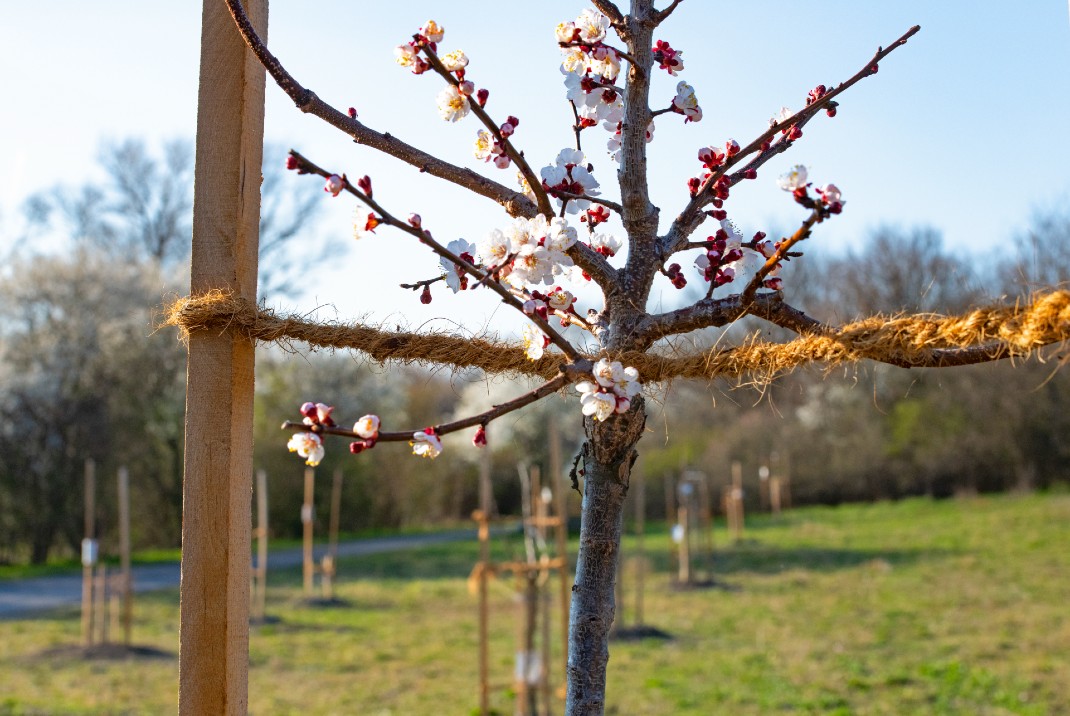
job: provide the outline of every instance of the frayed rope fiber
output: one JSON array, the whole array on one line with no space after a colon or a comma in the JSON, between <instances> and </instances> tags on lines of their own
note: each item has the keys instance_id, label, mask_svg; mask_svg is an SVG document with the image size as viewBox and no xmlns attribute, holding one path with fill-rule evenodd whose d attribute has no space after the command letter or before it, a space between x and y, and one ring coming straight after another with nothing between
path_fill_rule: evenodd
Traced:
<instances>
[{"instance_id":1,"label":"frayed rope fiber","mask_svg":"<svg viewBox=\"0 0 1070 716\"><path fill-rule=\"evenodd\" d=\"M1037 295L1029 305L979 308L962 315L949 317L927 314L867 318L838 328L826 327L781 344L754 339L736 347L714 349L684 356L663 356L652 353L628 352L612 357L636 368L644 382L658 382L681 378L713 379L752 376L766 379L811 362L832 365L868 359L904 366L929 366L957 365L1028 354L1041 347L1070 339L1070 291L1059 290ZM566 361L560 354L548 354L536 362L528 360L522 348L485 339L460 337L443 333L395 332L358 324L320 323L278 313L217 289L204 294L177 299L167 310L163 325L179 327L184 340L197 331L234 332L253 341L282 343L296 340L316 347L358 350L381 364L390 361L479 368L491 374L523 374L552 378Z\"/></svg>"}]
</instances>

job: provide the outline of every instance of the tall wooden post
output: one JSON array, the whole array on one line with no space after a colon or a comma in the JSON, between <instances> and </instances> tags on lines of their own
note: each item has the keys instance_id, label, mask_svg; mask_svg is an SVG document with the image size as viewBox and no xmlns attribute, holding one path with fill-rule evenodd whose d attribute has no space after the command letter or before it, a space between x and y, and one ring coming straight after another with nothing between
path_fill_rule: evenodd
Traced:
<instances>
[{"instance_id":1,"label":"tall wooden post","mask_svg":"<svg viewBox=\"0 0 1070 716\"><path fill-rule=\"evenodd\" d=\"M323 595L325 599L334 599L333 585L336 569L336 564L341 503L341 498L343 475L341 469L336 469L333 474L333 478L328 533L328 549L322 564L322 571Z\"/></svg>"},{"instance_id":2,"label":"tall wooden post","mask_svg":"<svg viewBox=\"0 0 1070 716\"><path fill-rule=\"evenodd\" d=\"M199 331L189 337L183 493L179 714L246 714L248 704L248 657L254 344L229 332ZM264 70L245 47L223 2L203 0L198 104L191 273L191 295L218 289L256 303L259 210L263 144ZM245 9L260 36L267 37L268 0L244 0Z\"/></svg>"},{"instance_id":3,"label":"tall wooden post","mask_svg":"<svg viewBox=\"0 0 1070 716\"><path fill-rule=\"evenodd\" d=\"M117 481L117 492L119 507L120 554L121 576L121 620L123 628L123 644L129 648L131 642L132 619L133 605L133 591L131 563L130 514L129 473L126 467L119 467Z\"/></svg>"},{"instance_id":4,"label":"tall wooden post","mask_svg":"<svg viewBox=\"0 0 1070 716\"><path fill-rule=\"evenodd\" d=\"M86 648L91 647L93 643L94 612L93 607L93 590L94 568L97 557L97 544L95 540L95 463L91 458L85 461L84 484L84 502L85 506L84 525L84 536L82 547L83 578L82 587L82 629L83 643Z\"/></svg>"},{"instance_id":5,"label":"tall wooden post","mask_svg":"<svg viewBox=\"0 0 1070 716\"><path fill-rule=\"evenodd\" d=\"M303 526L303 581L304 593L307 598L312 596L315 567L313 551L314 509L314 483L315 469L307 466L304 472L304 497L301 509L301 519Z\"/></svg>"}]
</instances>

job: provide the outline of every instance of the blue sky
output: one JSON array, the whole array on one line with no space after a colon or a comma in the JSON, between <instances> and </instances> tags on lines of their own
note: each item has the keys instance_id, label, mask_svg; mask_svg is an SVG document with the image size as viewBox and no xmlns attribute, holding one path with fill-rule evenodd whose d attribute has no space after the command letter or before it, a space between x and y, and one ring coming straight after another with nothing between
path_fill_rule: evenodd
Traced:
<instances>
[{"instance_id":1,"label":"blue sky","mask_svg":"<svg viewBox=\"0 0 1070 716\"><path fill-rule=\"evenodd\" d=\"M837 83L855 73L879 45L890 42L915 23L922 31L883 63L880 72L844 95L837 118L815 118L794 150L767 166L758 179L735 191L727 209L743 230L791 231L802 213L775 185L775 176L796 162L809 165L814 181L838 183L848 203L844 214L820 228L813 241L835 249L852 244L881 224L930 225L942 231L950 246L982 257L1002 252L1035 212L1070 206L1070 150L1064 136L1070 111L1070 24L1063 0L1021 3L946 1L714 2L687 0L657 35L685 53L683 78L694 86L706 114L701 124L684 126L676 114L659 118L650 154L654 198L667 222L686 201L685 180L700 169L694 153L702 145L754 138L783 104L798 109L811 86ZM93 179L100 142L136 136L152 142L195 133L200 4L60 0L49 3L5 3L0 29L0 66L5 67L5 106L0 111L0 132L8 141L6 169L0 177L0 255L12 248L20 204L29 194L60 182L78 184ZM556 0L508 6L420 1L400 3L302 2L276 0L271 7L270 45L293 75L341 109L354 104L367 124L510 184L514 173L475 163L470 153L477 120L443 123L435 111L436 77L414 77L393 64L392 49L431 16L447 28L443 50L462 48L470 57L469 78L492 91L488 109L497 119L513 113L522 120L515 139L536 167L549 163L572 138L552 31L557 22L574 18L585 4ZM418 211L437 237L476 239L507 220L493 204L378 156L295 109L277 88L268 86L267 139L299 150L322 165L374 177L377 197L397 214ZM390 322L403 316L411 323L464 314L473 331L491 319L494 302L441 295L427 308L395 283L434 275L437 259L419 254L402 236L386 234L357 243L347 239L342 253L317 275L307 302L333 304L343 315L366 314ZM585 134L585 147L606 195L614 194L614 165L605 157L601 129ZM322 226L330 234L347 237L353 204L325 196L329 213ZM661 72L652 97L667 105L677 80ZM61 250L57 241L19 250Z\"/></svg>"}]
</instances>

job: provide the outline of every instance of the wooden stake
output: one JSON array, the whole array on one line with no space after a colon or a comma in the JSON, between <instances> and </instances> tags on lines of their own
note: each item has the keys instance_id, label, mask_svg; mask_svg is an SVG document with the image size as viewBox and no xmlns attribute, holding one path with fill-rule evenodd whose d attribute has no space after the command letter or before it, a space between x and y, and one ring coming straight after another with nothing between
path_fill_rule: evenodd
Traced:
<instances>
[{"instance_id":1,"label":"wooden stake","mask_svg":"<svg viewBox=\"0 0 1070 716\"><path fill-rule=\"evenodd\" d=\"M636 495L635 512L636 548L638 559L638 565L636 577L636 599L634 621L636 627L641 628L644 623L644 595L646 560L644 543L645 523L645 483L644 474L641 469L633 469L631 480Z\"/></svg>"},{"instance_id":2,"label":"wooden stake","mask_svg":"<svg viewBox=\"0 0 1070 716\"><path fill-rule=\"evenodd\" d=\"M479 475L480 485L480 509L476 514L480 547L480 557L478 581L479 585L479 693L481 716L490 716L489 700L489 635L488 570L490 561L489 544L489 520L491 501L490 449L484 449L482 456Z\"/></svg>"},{"instance_id":3,"label":"wooden stake","mask_svg":"<svg viewBox=\"0 0 1070 716\"><path fill-rule=\"evenodd\" d=\"M254 343L226 332L198 331L189 338L183 494L179 712L184 716L211 714L246 714L248 703L248 655ZM255 304L264 116L264 70L244 45L223 2L203 0L190 292L194 295L220 289ZM267 37L267 0L245 0L245 9L258 33Z\"/></svg>"},{"instance_id":4,"label":"wooden stake","mask_svg":"<svg viewBox=\"0 0 1070 716\"><path fill-rule=\"evenodd\" d=\"M307 466L304 472L304 497L301 512L301 518L303 526L303 583L305 597L312 597L313 584L315 569L313 550L314 511L314 483L315 469Z\"/></svg>"},{"instance_id":5,"label":"wooden stake","mask_svg":"<svg viewBox=\"0 0 1070 716\"><path fill-rule=\"evenodd\" d=\"M93 645L93 576L96 546L93 542L95 527L95 462L91 459L87 459L84 468L84 500L85 508L84 521L82 603L81 611L83 644L87 649Z\"/></svg>"},{"instance_id":6,"label":"wooden stake","mask_svg":"<svg viewBox=\"0 0 1070 716\"><path fill-rule=\"evenodd\" d=\"M256 472L257 520L257 565L255 573L257 586L254 596L253 614L255 619L262 621L265 617L266 611L266 590L268 547L268 510L267 477L266 472L262 469Z\"/></svg>"},{"instance_id":7,"label":"wooden stake","mask_svg":"<svg viewBox=\"0 0 1070 716\"><path fill-rule=\"evenodd\" d=\"M733 461L731 469L732 480L731 503L731 507L734 513L734 539L738 544L742 539L744 524L743 497L742 474L742 464L738 461Z\"/></svg>"},{"instance_id":8,"label":"wooden stake","mask_svg":"<svg viewBox=\"0 0 1070 716\"><path fill-rule=\"evenodd\" d=\"M567 674L568 658L568 627L571 597L572 569L568 554L568 513L566 496L571 487L561 461L561 440L556 420L552 415L549 422L549 448L550 472L548 481L552 488L555 508L559 522L555 532L556 542L556 557L562 561L563 565L559 572L559 588L561 612L562 664L562 695Z\"/></svg>"},{"instance_id":9,"label":"wooden stake","mask_svg":"<svg viewBox=\"0 0 1070 716\"><path fill-rule=\"evenodd\" d=\"M331 509L329 521L328 551L323 560L322 575L324 598L333 599L333 584L336 571L336 564L341 502L342 483L343 475L341 469L336 469L333 474Z\"/></svg>"},{"instance_id":10,"label":"wooden stake","mask_svg":"<svg viewBox=\"0 0 1070 716\"><path fill-rule=\"evenodd\" d=\"M119 467L117 479L117 491L119 506L119 515L121 582L121 620L123 628L123 642L126 647L130 647L131 641L133 602L133 590L131 564L129 475L127 467Z\"/></svg>"}]
</instances>

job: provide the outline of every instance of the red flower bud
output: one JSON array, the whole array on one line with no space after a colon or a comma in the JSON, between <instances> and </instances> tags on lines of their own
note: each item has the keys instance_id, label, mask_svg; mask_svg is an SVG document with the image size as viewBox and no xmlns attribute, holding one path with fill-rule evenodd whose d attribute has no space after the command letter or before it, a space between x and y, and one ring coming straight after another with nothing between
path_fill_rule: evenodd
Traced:
<instances>
[{"instance_id":1,"label":"red flower bud","mask_svg":"<svg viewBox=\"0 0 1070 716\"><path fill-rule=\"evenodd\" d=\"M477 430L473 439L473 446L480 448L487 446L487 439L485 427L484 425L480 425Z\"/></svg>"},{"instance_id":2,"label":"red flower bud","mask_svg":"<svg viewBox=\"0 0 1070 716\"><path fill-rule=\"evenodd\" d=\"M423 304L430 304L432 300L432 297L429 286L425 285L423 290L420 296L420 302Z\"/></svg>"},{"instance_id":3,"label":"red flower bud","mask_svg":"<svg viewBox=\"0 0 1070 716\"><path fill-rule=\"evenodd\" d=\"M477 101L480 107L485 107L487 101L489 96L489 90L481 88L476 93Z\"/></svg>"},{"instance_id":4,"label":"red flower bud","mask_svg":"<svg viewBox=\"0 0 1070 716\"><path fill-rule=\"evenodd\" d=\"M296 158L292 155L288 155L285 162L285 166L287 170L296 170L298 167L298 162Z\"/></svg>"},{"instance_id":5,"label":"red flower bud","mask_svg":"<svg viewBox=\"0 0 1070 716\"><path fill-rule=\"evenodd\" d=\"M753 168L748 168L742 172L743 178L749 180L753 180L757 178L757 171Z\"/></svg>"},{"instance_id":6,"label":"red flower bud","mask_svg":"<svg viewBox=\"0 0 1070 716\"><path fill-rule=\"evenodd\" d=\"M356 119L358 115L357 110L353 107L349 107L347 111L349 117L353 119Z\"/></svg>"}]
</instances>

